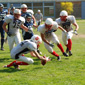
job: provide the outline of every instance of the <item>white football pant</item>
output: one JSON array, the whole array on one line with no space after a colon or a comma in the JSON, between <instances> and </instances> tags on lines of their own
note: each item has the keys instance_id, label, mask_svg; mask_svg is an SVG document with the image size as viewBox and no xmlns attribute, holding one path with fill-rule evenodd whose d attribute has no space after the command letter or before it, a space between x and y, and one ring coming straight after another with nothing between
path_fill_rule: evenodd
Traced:
<instances>
[{"instance_id":1,"label":"white football pant","mask_svg":"<svg viewBox=\"0 0 85 85\"><path fill-rule=\"evenodd\" d=\"M71 39L73 35L73 30L69 31L68 33L62 32L62 39L64 44L67 45L68 43L68 39Z\"/></svg>"},{"instance_id":2,"label":"white football pant","mask_svg":"<svg viewBox=\"0 0 85 85\"><path fill-rule=\"evenodd\" d=\"M52 34L47 38L45 39L48 40L50 42L51 41L56 44L59 44L60 43L58 39L58 38L54 32L52 32ZM45 47L48 51L48 52L52 53L53 52L53 48L46 43L44 42Z\"/></svg>"},{"instance_id":3,"label":"white football pant","mask_svg":"<svg viewBox=\"0 0 85 85\"><path fill-rule=\"evenodd\" d=\"M8 37L10 36L7 37L8 41L8 43L10 51L13 49L14 45L15 42L17 46L21 41L21 38L20 33L18 33L14 36Z\"/></svg>"}]
</instances>

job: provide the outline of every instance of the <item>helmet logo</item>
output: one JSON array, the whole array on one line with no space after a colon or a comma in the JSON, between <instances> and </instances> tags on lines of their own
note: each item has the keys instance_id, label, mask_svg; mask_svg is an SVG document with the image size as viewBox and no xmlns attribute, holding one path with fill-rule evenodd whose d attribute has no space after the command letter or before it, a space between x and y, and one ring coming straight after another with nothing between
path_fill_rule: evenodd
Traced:
<instances>
[{"instance_id":1,"label":"helmet logo","mask_svg":"<svg viewBox=\"0 0 85 85\"><path fill-rule=\"evenodd\" d=\"M38 40L39 38L40 37L36 37L35 40Z\"/></svg>"}]
</instances>

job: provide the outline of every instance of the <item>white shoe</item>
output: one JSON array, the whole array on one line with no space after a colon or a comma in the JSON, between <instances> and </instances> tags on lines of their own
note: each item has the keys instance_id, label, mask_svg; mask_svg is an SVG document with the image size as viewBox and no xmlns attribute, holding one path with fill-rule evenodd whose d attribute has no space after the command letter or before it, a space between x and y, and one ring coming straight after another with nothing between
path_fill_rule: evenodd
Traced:
<instances>
[{"instance_id":1,"label":"white shoe","mask_svg":"<svg viewBox=\"0 0 85 85\"><path fill-rule=\"evenodd\" d=\"M7 65L2 66L5 68L7 68Z\"/></svg>"}]
</instances>

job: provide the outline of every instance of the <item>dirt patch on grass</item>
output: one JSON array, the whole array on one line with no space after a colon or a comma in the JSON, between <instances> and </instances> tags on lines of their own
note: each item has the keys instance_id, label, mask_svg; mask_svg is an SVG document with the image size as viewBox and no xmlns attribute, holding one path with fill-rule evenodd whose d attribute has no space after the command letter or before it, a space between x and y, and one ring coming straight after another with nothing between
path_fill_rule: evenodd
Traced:
<instances>
[{"instance_id":1,"label":"dirt patch on grass","mask_svg":"<svg viewBox=\"0 0 85 85\"><path fill-rule=\"evenodd\" d=\"M75 35L72 37L79 38L85 38L85 34L77 34L79 35Z\"/></svg>"}]
</instances>

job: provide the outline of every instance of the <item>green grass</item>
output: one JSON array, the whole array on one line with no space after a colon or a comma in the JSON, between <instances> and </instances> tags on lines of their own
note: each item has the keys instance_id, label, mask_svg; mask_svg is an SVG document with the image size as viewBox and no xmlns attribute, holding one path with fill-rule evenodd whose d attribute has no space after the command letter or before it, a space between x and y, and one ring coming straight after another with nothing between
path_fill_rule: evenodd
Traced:
<instances>
[{"instance_id":1,"label":"green grass","mask_svg":"<svg viewBox=\"0 0 85 85\"><path fill-rule=\"evenodd\" d=\"M80 28L79 27L78 36L74 35L72 39L73 44L72 46L72 50L73 56L67 58L63 56L61 52L55 44L54 50L61 56L61 61L57 61L57 58L52 55L49 53L48 53L43 44L42 42L40 49L42 51L43 55L46 54L46 56L50 56L51 59L52 57L52 61L48 62L47 63L45 66L42 66L40 60L39 60L36 58L30 56L30 54L26 54L25 56L33 58L35 62L33 65L24 66L20 66L20 70L14 69L14 67L8 68L3 68L3 64L4 65L8 64L13 61L10 56L9 48L7 43L5 43L4 48L5 46L5 51L0 51L0 85L85 85L85 20L77 20L78 23ZM64 49L66 49L66 48L63 43L61 37L61 32L59 29L56 33L59 38L60 41L63 46ZM39 34L35 29L35 34Z\"/></svg>"}]
</instances>

